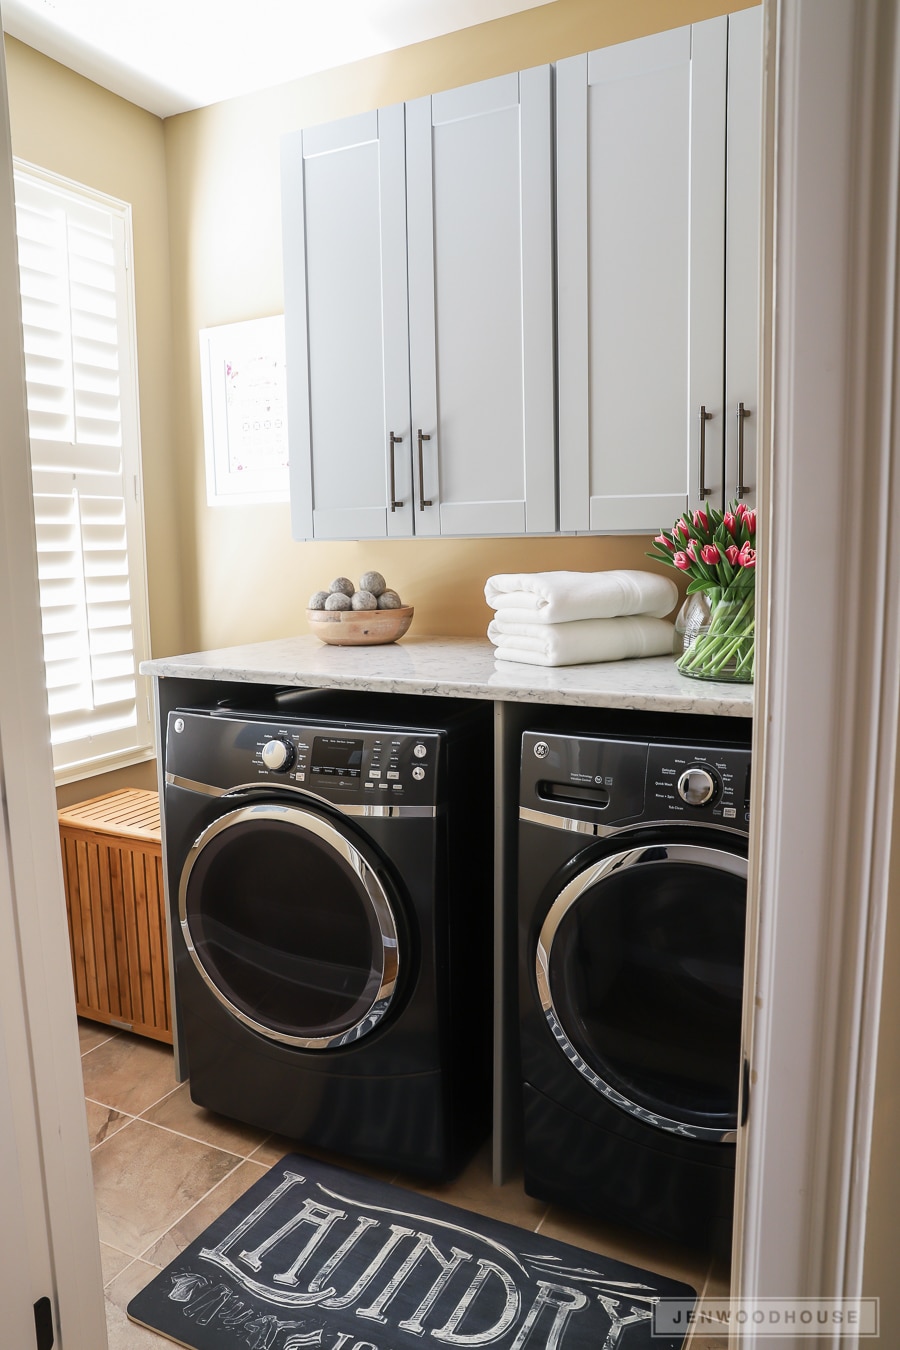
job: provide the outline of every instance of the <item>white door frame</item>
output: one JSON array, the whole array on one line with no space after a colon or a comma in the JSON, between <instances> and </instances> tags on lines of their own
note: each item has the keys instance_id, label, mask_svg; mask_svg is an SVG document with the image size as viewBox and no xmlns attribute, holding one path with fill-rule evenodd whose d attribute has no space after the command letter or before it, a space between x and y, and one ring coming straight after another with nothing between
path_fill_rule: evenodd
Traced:
<instances>
[{"instance_id":1,"label":"white door frame","mask_svg":"<svg viewBox=\"0 0 900 1350\"><path fill-rule=\"evenodd\" d=\"M765 344L762 569L760 580L760 683L757 694L750 891L758 894L745 1005L751 1072L748 1125L739 1142L735 1295L857 1296L861 1283L897 745L900 636L894 580L900 575L900 481L895 400L900 388L897 279L900 50L898 0L766 0L768 145ZM834 1333L796 1345L856 1345L855 1335ZM750 1332L739 1345L793 1345Z\"/></svg>"},{"instance_id":2,"label":"white door frame","mask_svg":"<svg viewBox=\"0 0 900 1350\"><path fill-rule=\"evenodd\" d=\"M107 1344L98 1241L70 961L44 681L25 402L21 323L18 304L0 307L0 1075L0 1128L3 1132L3 1240L16 1248L0 1262L3 1316L13 1319L4 1329L18 1348L35 1344L32 1305L42 1295L52 1299L57 1350L102 1350ZM19 295L5 63L0 43L0 295ZM13 1228L5 1203L15 1204L19 1195L25 1212L22 1229ZM8 1287L15 1273L22 1282Z\"/></svg>"}]
</instances>

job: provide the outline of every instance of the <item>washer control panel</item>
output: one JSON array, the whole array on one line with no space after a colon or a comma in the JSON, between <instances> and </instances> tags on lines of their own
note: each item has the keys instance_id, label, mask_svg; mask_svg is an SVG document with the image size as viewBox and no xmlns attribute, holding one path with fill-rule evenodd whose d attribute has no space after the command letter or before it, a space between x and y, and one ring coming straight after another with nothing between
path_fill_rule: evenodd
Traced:
<instances>
[{"instance_id":1,"label":"washer control panel","mask_svg":"<svg viewBox=\"0 0 900 1350\"><path fill-rule=\"evenodd\" d=\"M522 743L520 806L528 809L615 828L644 823L663 823L675 820L697 824L704 823L746 832L749 825L750 749L740 745L706 745L612 737L525 732Z\"/></svg>"},{"instance_id":2,"label":"washer control panel","mask_svg":"<svg viewBox=\"0 0 900 1350\"><path fill-rule=\"evenodd\" d=\"M351 725L327 722L315 724L193 712L170 714L167 743L167 772L224 789L255 784L290 785L339 804L431 806L437 802L444 736L439 732L360 728Z\"/></svg>"}]
</instances>

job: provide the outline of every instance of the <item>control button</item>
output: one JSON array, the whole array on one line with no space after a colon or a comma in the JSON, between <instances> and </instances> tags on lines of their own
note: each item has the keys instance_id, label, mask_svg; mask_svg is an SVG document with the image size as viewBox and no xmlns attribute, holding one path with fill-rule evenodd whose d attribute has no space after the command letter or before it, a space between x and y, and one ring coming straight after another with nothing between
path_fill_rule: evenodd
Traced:
<instances>
[{"instance_id":1,"label":"control button","mask_svg":"<svg viewBox=\"0 0 900 1350\"><path fill-rule=\"evenodd\" d=\"M294 775L297 782L302 782L306 780L306 772L298 772Z\"/></svg>"},{"instance_id":2,"label":"control button","mask_svg":"<svg viewBox=\"0 0 900 1350\"><path fill-rule=\"evenodd\" d=\"M368 790L374 790L375 784L368 781L364 783L364 788Z\"/></svg>"},{"instance_id":3,"label":"control button","mask_svg":"<svg viewBox=\"0 0 900 1350\"><path fill-rule=\"evenodd\" d=\"M261 756L264 766L270 770L275 772L287 770L293 761L294 757L294 747L290 743L280 739L271 739L264 745Z\"/></svg>"},{"instance_id":4,"label":"control button","mask_svg":"<svg viewBox=\"0 0 900 1350\"><path fill-rule=\"evenodd\" d=\"M403 790L402 784L394 783L392 786L392 790L396 792L402 792Z\"/></svg>"},{"instance_id":5,"label":"control button","mask_svg":"<svg viewBox=\"0 0 900 1350\"><path fill-rule=\"evenodd\" d=\"M708 770L698 766L694 766L685 770L678 779L677 790L681 799L691 806L697 807L707 804L715 796L717 784L713 776Z\"/></svg>"},{"instance_id":6,"label":"control button","mask_svg":"<svg viewBox=\"0 0 900 1350\"><path fill-rule=\"evenodd\" d=\"M387 791L389 786L387 783L378 783L378 789Z\"/></svg>"},{"instance_id":7,"label":"control button","mask_svg":"<svg viewBox=\"0 0 900 1350\"><path fill-rule=\"evenodd\" d=\"M417 743L413 749L413 753L416 758L422 758L426 756L427 752L427 747L422 743Z\"/></svg>"},{"instance_id":8,"label":"control button","mask_svg":"<svg viewBox=\"0 0 900 1350\"><path fill-rule=\"evenodd\" d=\"M369 778L373 779L377 779L381 778L381 769L371 769L369 773Z\"/></svg>"},{"instance_id":9,"label":"control button","mask_svg":"<svg viewBox=\"0 0 900 1350\"><path fill-rule=\"evenodd\" d=\"M412 777L418 781L422 780L425 776L425 770L421 766L417 765L412 768Z\"/></svg>"},{"instance_id":10,"label":"control button","mask_svg":"<svg viewBox=\"0 0 900 1350\"><path fill-rule=\"evenodd\" d=\"M399 779L400 775L398 771L394 770L388 770L386 776L388 780L395 780Z\"/></svg>"},{"instance_id":11,"label":"control button","mask_svg":"<svg viewBox=\"0 0 900 1350\"><path fill-rule=\"evenodd\" d=\"M723 817L728 818L735 818L737 813L735 807L723 807Z\"/></svg>"}]
</instances>

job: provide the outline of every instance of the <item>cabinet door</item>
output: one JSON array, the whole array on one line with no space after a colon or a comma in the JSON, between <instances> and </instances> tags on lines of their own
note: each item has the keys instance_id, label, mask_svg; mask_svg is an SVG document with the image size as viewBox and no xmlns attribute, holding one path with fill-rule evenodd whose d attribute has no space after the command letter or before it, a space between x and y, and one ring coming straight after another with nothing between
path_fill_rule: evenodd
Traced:
<instances>
[{"instance_id":1,"label":"cabinet door","mask_svg":"<svg viewBox=\"0 0 900 1350\"><path fill-rule=\"evenodd\" d=\"M411 534L413 524L409 411L405 193L404 110L401 105L289 134L282 143L285 320L292 528L297 539L361 539Z\"/></svg>"},{"instance_id":2,"label":"cabinet door","mask_svg":"<svg viewBox=\"0 0 900 1350\"><path fill-rule=\"evenodd\" d=\"M760 272L762 75L762 9L755 7L729 16L728 50L727 175L725 329L726 354L725 431L726 441L725 500L738 498L753 506L756 501L757 469Z\"/></svg>"},{"instance_id":3,"label":"cabinet door","mask_svg":"<svg viewBox=\"0 0 900 1350\"><path fill-rule=\"evenodd\" d=\"M560 481L561 530L656 531L701 498L721 502L723 462L723 345L725 133L727 18L722 17L561 61L557 68L557 192ZM701 430L706 446L701 467Z\"/></svg>"},{"instance_id":4,"label":"cabinet door","mask_svg":"<svg viewBox=\"0 0 900 1350\"><path fill-rule=\"evenodd\" d=\"M415 530L418 535L507 535L556 530L555 466L550 69L544 66L418 100L407 105L407 156L411 390L415 483Z\"/></svg>"}]
</instances>

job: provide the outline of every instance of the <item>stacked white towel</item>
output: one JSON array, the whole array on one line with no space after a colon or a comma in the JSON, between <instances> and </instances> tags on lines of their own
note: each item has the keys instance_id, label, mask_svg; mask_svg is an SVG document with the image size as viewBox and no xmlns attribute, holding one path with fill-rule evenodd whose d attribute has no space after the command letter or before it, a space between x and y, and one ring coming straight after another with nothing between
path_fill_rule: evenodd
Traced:
<instances>
[{"instance_id":1,"label":"stacked white towel","mask_svg":"<svg viewBox=\"0 0 900 1350\"><path fill-rule=\"evenodd\" d=\"M678 602L678 590L673 580L651 572L618 570L589 573L564 571L529 574L502 574L489 578L484 588L487 603L496 611L486 634L497 648L497 659L551 666L599 662L671 653L673 645L674 625L663 618Z\"/></svg>"}]
</instances>

